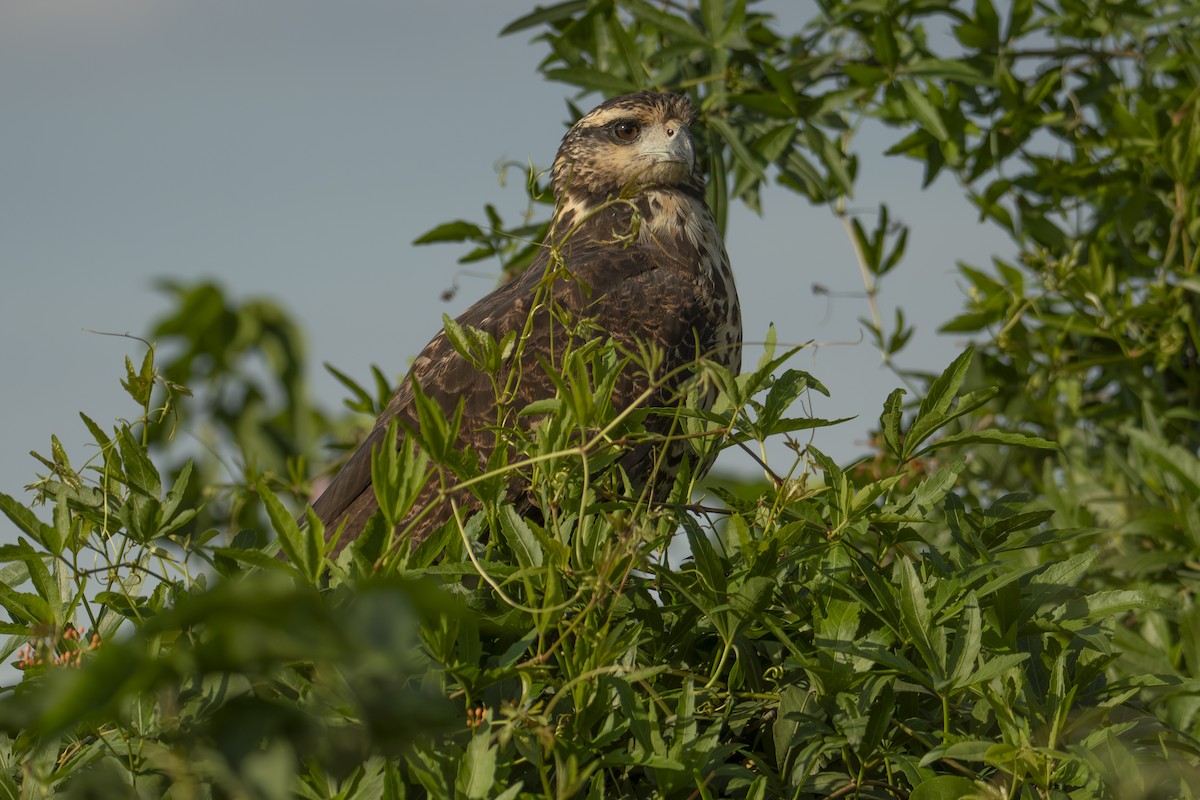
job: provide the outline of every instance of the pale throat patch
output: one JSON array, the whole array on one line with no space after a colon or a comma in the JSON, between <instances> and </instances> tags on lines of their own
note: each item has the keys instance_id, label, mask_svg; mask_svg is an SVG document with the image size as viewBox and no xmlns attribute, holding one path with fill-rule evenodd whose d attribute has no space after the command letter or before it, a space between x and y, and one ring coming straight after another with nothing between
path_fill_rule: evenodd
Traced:
<instances>
[{"instance_id":1,"label":"pale throat patch","mask_svg":"<svg viewBox=\"0 0 1200 800\"><path fill-rule=\"evenodd\" d=\"M700 265L702 272L710 278L714 269L729 272L728 258L722 243L717 235L715 222L703 201L681 192L650 188L646 192L650 212L647 219L642 220L640 236L662 243L685 239L701 256Z\"/></svg>"}]
</instances>

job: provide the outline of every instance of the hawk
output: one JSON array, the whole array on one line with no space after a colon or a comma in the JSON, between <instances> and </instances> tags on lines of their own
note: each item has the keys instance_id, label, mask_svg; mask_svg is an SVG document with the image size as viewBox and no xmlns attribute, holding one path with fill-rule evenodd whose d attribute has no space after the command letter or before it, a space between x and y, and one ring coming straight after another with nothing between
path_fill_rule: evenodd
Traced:
<instances>
[{"instance_id":1,"label":"hawk","mask_svg":"<svg viewBox=\"0 0 1200 800\"><path fill-rule=\"evenodd\" d=\"M565 134L550 173L556 203L553 219L538 256L527 271L478 301L455 320L460 327L488 332L497 342L514 332L516 344L507 355L498 382L458 353L443 329L427 344L373 428L312 507L328 530L344 524L343 543L358 535L378 507L371 482L371 449L400 443L385 441L393 418L410 431L418 426L413 383L450 417L461 403L460 449L473 451L484 465L496 446L498 416L497 385L511 387L503 407L515 411L556 394L548 372L565 342L579 335L581 320L593 338L609 339L631 350L653 344L663 356L661 375L681 375L655 399L666 401L681 388L687 365L708 357L736 372L740 369L742 334L740 308L726 249L707 204L692 133L693 107L684 96L646 91L609 99L578 120ZM419 541L452 517L451 510L431 480L409 515L411 536ZM626 368L616 381L612 405L619 409L634 403L649 387L649 376ZM653 452L636 446L620 462L633 482L648 480ZM672 478L683 456L684 445L675 447L655 472L655 484ZM711 404L712 391L701 401Z\"/></svg>"}]
</instances>

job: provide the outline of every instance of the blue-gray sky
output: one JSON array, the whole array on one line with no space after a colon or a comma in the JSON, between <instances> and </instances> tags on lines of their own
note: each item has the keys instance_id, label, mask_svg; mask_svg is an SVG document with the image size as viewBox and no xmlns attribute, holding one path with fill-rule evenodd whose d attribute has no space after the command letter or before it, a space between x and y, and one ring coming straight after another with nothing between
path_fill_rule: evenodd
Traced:
<instances>
[{"instance_id":1,"label":"blue-gray sky","mask_svg":"<svg viewBox=\"0 0 1200 800\"><path fill-rule=\"evenodd\" d=\"M448 304L438 296L455 278L457 250L444 246L413 248L410 241L440 221L479 217L485 201L514 216L523 208L521 192L499 187L495 165L502 158L548 166L563 132L569 87L544 81L535 70L546 51L527 34L498 38L502 26L533 8L533 0L415 2L411 0L256 0L7 0L0 5L0 232L0 491L20 497L39 467L26 453L48 450L50 433L58 433L77 463L89 456L80 410L102 424L137 413L119 387L124 356L142 357L134 343L85 331L143 333L168 304L151 286L156 278L215 278L236 295L271 295L305 325L318 398L335 407L344 392L318 365L326 360L361 378L375 362L396 376L439 326L442 313L455 314L494 286L493 277L460 276L461 292ZM814 409L821 416L860 415L857 423L817 435L817 444L843 461L856 455L888 392L899 384L859 329L865 302L813 296L812 283L843 292L862 292L850 241L830 212L775 188L766 193L763 218L738 207L731 216L726 243L736 272L750 340L760 340L774 321L781 342L838 342L801 355L796 364L826 382L834 397ZM884 312L900 304L917 323L917 337L901 361L908 367L940 368L958 352L962 343L934 335L936 327L961 308L955 261L984 265L1011 247L996 230L979 225L957 186L947 179L921 193L919 166L896 159L866 157L854 206L871 212L882 199L912 229L907 261L883 287ZM808 18L812 4L771 0L760 5L794 28ZM859 147L879 153L898 134L865 135Z\"/></svg>"}]
</instances>

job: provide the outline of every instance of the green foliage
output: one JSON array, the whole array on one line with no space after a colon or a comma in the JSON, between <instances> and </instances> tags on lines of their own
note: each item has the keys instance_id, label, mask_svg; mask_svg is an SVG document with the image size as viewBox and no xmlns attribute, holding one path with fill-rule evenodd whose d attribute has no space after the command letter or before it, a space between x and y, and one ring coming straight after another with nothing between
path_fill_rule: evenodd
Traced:
<instances>
[{"instance_id":1,"label":"green foliage","mask_svg":"<svg viewBox=\"0 0 1200 800\"><path fill-rule=\"evenodd\" d=\"M161 395L168 397L157 412L181 424L183 433L200 447L184 448L172 444L181 431L176 424L145 427L146 442L168 455L168 468L174 472L190 460L198 477L184 496L184 503L199 510L199 517L187 528L195 534L213 526L231 536L246 527L257 527L264 517L256 491L260 481L303 497L308 489L309 462L322 460L322 443L334 423L310 401L304 340L299 328L279 305L264 299L233 301L219 287L205 281L190 285L165 280L160 287L174 300L174 310L152 323L150 335L165 355L156 375L142 375L147 407ZM196 393L182 393L173 390L184 383Z\"/></svg>"},{"instance_id":2,"label":"green foliage","mask_svg":"<svg viewBox=\"0 0 1200 800\"><path fill-rule=\"evenodd\" d=\"M525 797L1194 798L1200 785L1200 572L1200 460L1197 456L1200 132L1200 21L1177 0L1030 3L821 1L813 22L789 35L746 0L704 0L687 7L634 0L574 0L534 10L504 32L537 30L547 77L605 95L650 86L691 92L700 110L710 201L722 224L732 199L758 209L768 179L838 212L868 295L867 333L888 360L901 355L912 332L901 313L888 329L875 306L886 277L903 270L907 231L884 206L872 223L847 212L859 168L854 135L866 123L896 129L890 154L922 161L927 181L952 173L981 214L1010 233L1021 254L1012 264L962 265L967 305L944 328L979 340L937 376L904 375L910 386L885 398L869 457L843 466L804 442L805 431L839 422L796 415L795 404L823 385L773 350L741 377L706 363L697 380L721 391L711 411L698 407L699 386L673 408L615 408L609 400L619 368L656 373L655 354L619 352L599 339L576 348L555 376L559 396L525 411L544 417L531 431L497 428L506 443L485 470L452 450L455 417L418 397L422 433L372 458L380 513L344 551L309 511L297 522L288 496L305 499L321 437L351 440L349 429L308 402L300 331L268 301L234 302L213 285L168 286L177 308L154 327L156 342L122 379L137 414L107 429L82 415L97 449L80 468L53 437L33 505L0 494L0 508L21 535L0 549L0 629L22 673L0 698L0 792L7 796L272 797ZM795 455L752 481L698 481L685 467L668 502L651 503L618 469L627 449L687 441L695 465L730 447L759 452L781 437ZM471 242L465 261L497 257L507 272L525 268L542 233L545 190L530 170L530 205L512 229L490 205L486 223L447 222L418 242ZM394 529L429 479L457 517L416 546ZM447 322L447 336L479 368L494 372L513 345ZM333 368L355 411L377 415L392 391L378 368L369 390ZM536 513L509 503L506 484L526 480ZM179 429L200 437L202 451L177 443Z\"/></svg>"},{"instance_id":3,"label":"green foliage","mask_svg":"<svg viewBox=\"0 0 1200 800\"><path fill-rule=\"evenodd\" d=\"M714 210L735 199L761 210L761 188L768 179L832 209L841 217L868 299L864 330L890 364L901 357L913 331L900 310L889 326L875 302L890 275L901 274L908 229L883 205L871 221L848 211L860 164L855 149L862 127L883 125L897 134L886 154L923 163L926 183L950 173L981 214L1011 236L1019 256L987 265L959 264L967 302L941 329L979 337L972 368L953 378L967 391L952 410L936 376L904 375L926 397L919 407L906 407L900 389L884 404L874 457L856 469L881 477L906 464L908 482L937 470L940 447L972 447L957 472L957 494L982 507L1016 493L1030 494L1061 528L1096 528L1099 535L1046 540L1039 560L1095 554L1084 583L1093 591L1147 590L1182 599L1179 614L1146 610L1131 617L1118 635L1122 671L1195 676L1194 630L1200 515L1196 487L1200 397L1200 283L1200 16L1180 0L1131 0L1127 2L897 3L820 1L814 19L793 34L743 0L652 7L638 0L556 3L511 23L505 33L532 31L548 51L542 70L583 93L658 87L690 93L699 110ZM1180 690L1168 716L1195 735L1198 719L1192 690ZM1022 437L1038 449L975 446Z\"/></svg>"},{"instance_id":4,"label":"green foliage","mask_svg":"<svg viewBox=\"0 0 1200 800\"><path fill-rule=\"evenodd\" d=\"M227 544L180 534L171 497L129 426L117 426L104 485L82 504L51 480L42 491L62 498L50 525L9 497L0 506L29 538L0 551L10 577L0 602L14 620L8 629L34 644L20 655L25 679L0 706L8 781L32 791L78 792L86 785L143 797L181 791L250 797L405 796L824 796L839 791L879 797L884 787L934 798L968 790L993 796L1175 791L1197 779L1195 741L1152 713L1195 690L1195 682L1181 674L1124 674L1116 668L1119 619L1143 611L1178 612L1178 600L1147 590L1088 591L1083 585L1095 551L1052 564L1038 561L1038 548L1095 533L1048 526L1052 513L1016 496L971 508L953 491L965 468L961 459L911 480L919 452L887 472L846 471L802 444L788 474L716 509L691 505L693 482L682 479L666 507L616 499L593 475L614 461L614 444L603 436L626 410L572 399L586 381L563 385L560 421L584 437L562 439L553 429L523 441L506 471L526 469L539 497L540 517L522 517L487 473L446 492L450 503L469 491L482 508L416 546L390 544L390 530L432 468L462 469L455 454L441 447L450 421L433 419L408 447L377 453L373 473L386 505L366 532L337 557L314 518L301 528L270 491L259 488L275 539L246 530ZM787 408L813 379L788 369L770 347L758 368L738 377L706 367L726 391L713 411L682 417L702 446L738 446L806 427ZM946 370L909 425L891 421L911 450L954 421L952 406L971 358L968 352ZM564 373L579 374L596 355L582 347ZM672 557L671 544L683 538L688 556ZM619 437L639 441L638 424ZM971 443L1007 440L999 432ZM1141 692L1151 708L1128 702ZM899 413L890 398L884 420Z\"/></svg>"}]
</instances>

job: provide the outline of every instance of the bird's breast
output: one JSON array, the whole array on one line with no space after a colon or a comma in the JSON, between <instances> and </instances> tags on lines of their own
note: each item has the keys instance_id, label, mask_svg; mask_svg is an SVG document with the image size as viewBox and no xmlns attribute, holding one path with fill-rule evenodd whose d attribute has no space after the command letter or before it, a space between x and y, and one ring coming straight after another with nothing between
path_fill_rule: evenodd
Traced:
<instances>
[{"instance_id":1,"label":"bird's breast","mask_svg":"<svg viewBox=\"0 0 1200 800\"><path fill-rule=\"evenodd\" d=\"M702 199L684 191L649 191L643 203L643 216L640 239L643 246L660 250L664 260L683 265L693 272L697 296L707 309L705 324L711 351L705 354L728 366L735 373L739 371L741 359L742 325L739 299L727 253L714 219Z\"/></svg>"},{"instance_id":2,"label":"bird's breast","mask_svg":"<svg viewBox=\"0 0 1200 800\"><path fill-rule=\"evenodd\" d=\"M641 204L642 218L638 234L642 244L660 248L668 254L679 254L689 249L695 253L695 264L705 277L712 277L715 270L729 271L728 257L714 219L702 200L689 194L677 191L649 190Z\"/></svg>"}]
</instances>

